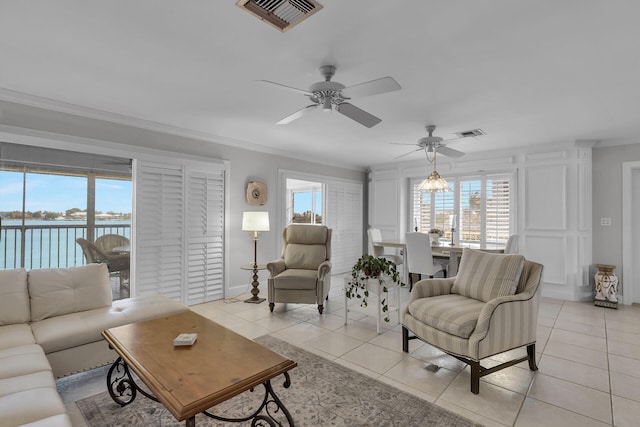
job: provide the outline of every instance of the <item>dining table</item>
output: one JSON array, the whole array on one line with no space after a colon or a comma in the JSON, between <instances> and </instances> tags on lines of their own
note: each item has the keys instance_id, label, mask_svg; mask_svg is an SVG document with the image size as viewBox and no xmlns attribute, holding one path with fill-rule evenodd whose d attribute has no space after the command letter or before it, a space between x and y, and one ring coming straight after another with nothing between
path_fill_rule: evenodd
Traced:
<instances>
[{"instance_id":1,"label":"dining table","mask_svg":"<svg viewBox=\"0 0 640 427\"><path fill-rule=\"evenodd\" d=\"M448 277L452 277L457 274L459 264L464 248L469 248L471 245L460 245L440 244L431 246L432 252L432 256L437 259L448 259L448 266L447 273ZM386 247L400 249L403 256L403 263L405 267L403 269L403 280L408 284L407 256L406 243L402 240L384 240L373 243L374 246ZM504 248L496 249L476 248L486 252L499 253L504 253Z\"/></svg>"}]
</instances>

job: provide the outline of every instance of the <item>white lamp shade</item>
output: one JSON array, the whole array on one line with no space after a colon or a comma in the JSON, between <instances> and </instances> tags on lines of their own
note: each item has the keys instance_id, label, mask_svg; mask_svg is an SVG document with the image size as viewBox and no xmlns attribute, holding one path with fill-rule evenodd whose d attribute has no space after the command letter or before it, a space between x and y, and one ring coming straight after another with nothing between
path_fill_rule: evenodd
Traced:
<instances>
[{"instance_id":1,"label":"white lamp shade","mask_svg":"<svg viewBox=\"0 0 640 427\"><path fill-rule=\"evenodd\" d=\"M243 214L242 231L269 231L269 212L244 211Z\"/></svg>"}]
</instances>

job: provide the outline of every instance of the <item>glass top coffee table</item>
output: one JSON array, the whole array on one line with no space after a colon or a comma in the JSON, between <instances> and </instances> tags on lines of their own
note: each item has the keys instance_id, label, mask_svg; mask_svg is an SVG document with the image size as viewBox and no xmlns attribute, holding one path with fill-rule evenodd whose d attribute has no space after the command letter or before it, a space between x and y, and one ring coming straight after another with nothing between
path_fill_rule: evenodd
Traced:
<instances>
[{"instance_id":1,"label":"glass top coffee table","mask_svg":"<svg viewBox=\"0 0 640 427\"><path fill-rule=\"evenodd\" d=\"M195 426L195 415L200 413L225 422L239 422L253 420L254 425L281 425L271 417L268 405L276 405L275 412L282 411L290 426L294 425L291 415L272 389L270 379L283 374L285 378L284 387L290 387L289 371L298 364L192 311L109 329L102 333L106 340L119 356L110 369L107 378L108 391L113 399L122 406L132 402L138 392L163 404L178 421L186 421L186 426ZM215 405L262 384L265 390L264 399L256 411L240 419L230 419L218 416L213 413ZM180 333L197 333L197 339L192 346L174 346L173 341ZM151 395L136 384L131 371L149 388Z\"/></svg>"}]
</instances>

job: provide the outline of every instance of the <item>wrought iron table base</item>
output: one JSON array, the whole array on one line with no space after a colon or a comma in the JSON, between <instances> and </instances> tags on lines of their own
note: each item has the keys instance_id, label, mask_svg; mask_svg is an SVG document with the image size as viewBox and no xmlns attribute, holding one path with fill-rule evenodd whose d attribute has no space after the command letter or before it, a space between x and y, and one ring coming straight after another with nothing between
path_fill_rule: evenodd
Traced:
<instances>
[{"instance_id":1,"label":"wrought iron table base","mask_svg":"<svg viewBox=\"0 0 640 427\"><path fill-rule=\"evenodd\" d=\"M280 427L284 425L274 417L280 410L286 418L289 426L293 427L294 423L290 413L275 393L271 385L270 379L261 384L265 387L265 394L261 404L253 413L245 417L234 419L218 416L206 410L202 412L205 416L224 422L243 422L251 420L251 427L263 426ZM138 391L148 398L157 402L161 403L157 398L138 386L135 382L126 363L119 357L109 369L107 377L107 389L112 399L121 406L125 406L134 401ZM195 427L195 415L185 420L186 427ZM289 388L291 384L289 373L284 372L285 380L283 384L284 388ZM260 414L264 410L266 414ZM253 392L253 388L249 390Z\"/></svg>"}]
</instances>

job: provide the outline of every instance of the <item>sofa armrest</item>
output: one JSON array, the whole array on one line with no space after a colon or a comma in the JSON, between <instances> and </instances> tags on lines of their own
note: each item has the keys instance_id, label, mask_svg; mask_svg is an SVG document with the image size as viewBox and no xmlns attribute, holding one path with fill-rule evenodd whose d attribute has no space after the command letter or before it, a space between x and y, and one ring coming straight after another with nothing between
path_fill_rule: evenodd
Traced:
<instances>
[{"instance_id":1,"label":"sofa armrest","mask_svg":"<svg viewBox=\"0 0 640 427\"><path fill-rule=\"evenodd\" d=\"M278 274L285 270L286 266L285 265L284 259L280 259L274 261L268 262L266 266L268 270L270 273L270 277L272 278L276 276Z\"/></svg>"},{"instance_id":2,"label":"sofa armrest","mask_svg":"<svg viewBox=\"0 0 640 427\"><path fill-rule=\"evenodd\" d=\"M320 280L324 280L325 276L330 274L331 269L332 265L330 261L324 261L319 265L318 270L318 279Z\"/></svg>"}]
</instances>

